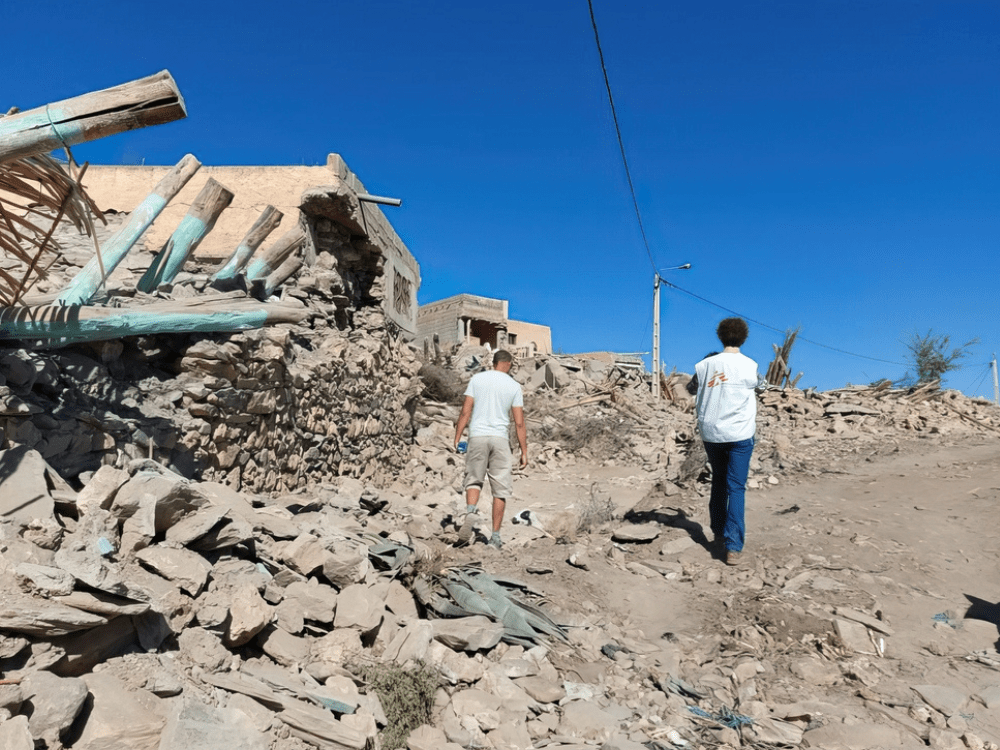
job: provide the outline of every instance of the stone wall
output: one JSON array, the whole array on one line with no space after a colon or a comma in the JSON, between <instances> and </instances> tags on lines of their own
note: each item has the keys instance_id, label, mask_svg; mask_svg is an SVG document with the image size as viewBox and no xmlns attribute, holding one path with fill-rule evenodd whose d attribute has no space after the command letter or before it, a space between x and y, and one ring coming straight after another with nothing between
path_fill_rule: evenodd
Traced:
<instances>
[{"instance_id":1,"label":"stone wall","mask_svg":"<svg viewBox=\"0 0 1000 750\"><path fill-rule=\"evenodd\" d=\"M102 465L122 467L135 458L152 457L185 477L218 480L247 491L286 492L341 476L359 477L377 486L390 484L408 459L415 431L411 417L420 388L419 365L405 339L407 317L385 303L402 272L409 275L414 300L420 269L391 242L391 227L368 222L361 227L334 211L316 212L303 202L302 221L309 233L309 264L279 292L284 300L298 299L309 312L304 321L236 334L144 336L70 347L31 350L16 343L0 344L0 450L22 445L38 450L61 476L80 486ZM45 286L57 290L91 254L85 249L90 240L65 227L58 235L65 254ZM133 251L111 288L127 287L151 261L154 248L147 243ZM204 289L206 267L188 269L172 288L158 290L158 296L192 296ZM312 190L310 195L355 205L363 222L369 216L345 182ZM100 235L105 238L124 217L117 216Z\"/></svg>"}]
</instances>

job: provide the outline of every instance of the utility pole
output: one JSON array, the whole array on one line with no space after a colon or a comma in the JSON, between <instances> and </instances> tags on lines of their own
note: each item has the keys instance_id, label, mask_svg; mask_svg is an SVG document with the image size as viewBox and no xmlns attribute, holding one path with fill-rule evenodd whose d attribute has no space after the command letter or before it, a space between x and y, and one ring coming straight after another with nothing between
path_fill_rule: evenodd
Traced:
<instances>
[{"instance_id":1,"label":"utility pole","mask_svg":"<svg viewBox=\"0 0 1000 750\"><path fill-rule=\"evenodd\" d=\"M661 396L659 378L660 340L660 277L658 272L654 272L653 326L652 359L652 393L654 400L659 400Z\"/></svg>"},{"instance_id":2,"label":"utility pole","mask_svg":"<svg viewBox=\"0 0 1000 750\"><path fill-rule=\"evenodd\" d=\"M1000 380L998 380L998 367L996 353L994 353L992 362L991 362L993 378L994 392L994 399L996 404L1000 406Z\"/></svg>"}]
</instances>

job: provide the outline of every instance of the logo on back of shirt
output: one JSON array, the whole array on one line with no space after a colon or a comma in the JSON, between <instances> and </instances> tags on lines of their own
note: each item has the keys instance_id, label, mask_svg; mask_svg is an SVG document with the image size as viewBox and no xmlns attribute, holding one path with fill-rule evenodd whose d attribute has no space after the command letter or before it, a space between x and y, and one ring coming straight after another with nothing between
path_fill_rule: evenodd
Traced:
<instances>
[{"instance_id":1,"label":"logo on back of shirt","mask_svg":"<svg viewBox=\"0 0 1000 750\"><path fill-rule=\"evenodd\" d=\"M705 386L710 388L728 381L724 373L716 373L708 382Z\"/></svg>"}]
</instances>

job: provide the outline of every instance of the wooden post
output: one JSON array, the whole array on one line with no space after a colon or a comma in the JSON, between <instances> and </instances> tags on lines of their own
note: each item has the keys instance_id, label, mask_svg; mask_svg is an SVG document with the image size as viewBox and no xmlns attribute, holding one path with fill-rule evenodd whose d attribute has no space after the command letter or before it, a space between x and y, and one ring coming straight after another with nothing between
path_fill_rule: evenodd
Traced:
<instances>
[{"instance_id":1,"label":"wooden post","mask_svg":"<svg viewBox=\"0 0 1000 750\"><path fill-rule=\"evenodd\" d=\"M267 276L264 287L266 297L272 296L277 288L296 273L304 264L304 259L299 256L292 255L285 260L277 269Z\"/></svg>"},{"instance_id":2,"label":"wooden post","mask_svg":"<svg viewBox=\"0 0 1000 750\"><path fill-rule=\"evenodd\" d=\"M108 340L128 336L189 332L234 332L281 323L296 323L309 313L304 306L285 303L264 304L239 294L197 298L153 304L130 308L115 308L92 306L9 307L0 309L0 340L39 340L56 339L61 343Z\"/></svg>"},{"instance_id":3,"label":"wooden post","mask_svg":"<svg viewBox=\"0 0 1000 750\"><path fill-rule=\"evenodd\" d=\"M192 155L188 154L160 181L154 189L129 216L117 233L107 240L100 252L106 274L110 275L165 207L191 178L202 164ZM101 265L96 256L83 268L59 294L58 303L65 305L81 305L89 302L103 282Z\"/></svg>"},{"instance_id":4,"label":"wooden post","mask_svg":"<svg viewBox=\"0 0 1000 750\"><path fill-rule=\"evenodd\" d=\"M287 232L270 247L259 256L250 261L246 267L246 279L251 282L257 279L264 279L280 266L286 259L303 246L307 238L301 227L297 226Z\"/></svg>"},{"instance_id":5,"label":"wooden post","mask_svg":"<svg viewBox=\"0 0 1000 750\"><path fill-rule=\"evenodd\" d=\"M203 238L212 230L219 216L232 202L234 195L213 178L209 179L195 199L189 210L139 282L136 287L138 291L149 293L162 284L171 283L175 278Z\"/></svg>"},{"instance_id":6,"label":"wooden post","mask_svg":"<svg viewBox=\"0 0 1000 750\"><path fill-rule=\"evenodd\" d=\"M0 118L0 162L67 147L126 131L183 119L187 115L184 102L169 71L162 71L154 75L107 89L86 94L6 117Z\"/></svg>"},{"instance_id":7,"label":"wooden post","mask_svg":"<svg viewBox=\"0 0 1000 750\"><path fill-rule=\"evenodd\" d=\"M654 272L654 281L653 316L652 366L651 370L652 374L652 395L654 400L660 400L661 395L659 378L660 370L660 278L659 272Z\"/></svg>"},{"instance_id":8,"label":"wooden post","mask_svg":"<svg viewBox=\"0 0 1000 750\"><path fill-rule=\"evenodd\" d=\"M278 225L283 217L283 213L272 205L268 205L252 226L233 254L215 273L212 277L211 281L231 279L243 268L266 238Z\"/></svg>"}]
</instances>

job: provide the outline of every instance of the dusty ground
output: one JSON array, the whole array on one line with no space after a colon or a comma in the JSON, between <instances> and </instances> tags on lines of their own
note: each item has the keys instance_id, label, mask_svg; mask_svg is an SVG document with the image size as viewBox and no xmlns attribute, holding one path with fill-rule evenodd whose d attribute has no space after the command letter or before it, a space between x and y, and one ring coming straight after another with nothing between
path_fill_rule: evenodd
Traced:
<instances>
[{"instance_id":1,"label":"dusty ground","mask_svg":"<svg viewBox=\"0 0 1000 750\"><path fill-rule=\"evenodd\" d=\"M449 553L458 559L481 559L489 570L521 578L545 593L568 620L609 626L617 633L682 644L687 659L686 680L710 685L722 661L713 659L713 649L735 637L764 666L750 694L728 695L745 708L755 701L772 706L811 700L829 704L826 714L839 713L847 723L877 720L884 723L914 718L909 737L935 729L930 745L947 748L948 737L971 732L988 741L1000 741L1000 705L987 706L973 696L1000 683L1000 669L969 659L973 652L1000 648L1000 446L995 439L979 438L946 441L917 440L888 448L879 455L858 456L811 468L820 476L789 480L747 493L748 559L741 568L728 568L698 542L676 553L661 554L665 544L686 538L701 540L700 527L707 524L706 483L679 496L661 497L653 488L656 477L636 468L580 466L552 473L530 470L516 482L517 499L507 514L531 507L551 529L588 501L594 481L611 491L619 516L568 543L557 543L532 529L505 524L506 547L499 553L479 544ZM835 633L833 613L847 608L876 617L892 635L876 633L868 646L849 648ZM613 531L629 524L620 517L638 503L661 534L651 543L614 543ZM929 712L911 686L938 685L956 689L971 698L953 715ZM573 552L586 556L587 571L566 561ZM816 717L805 717L803 727L815 726Z\"/></svg>"}]
</instances>

